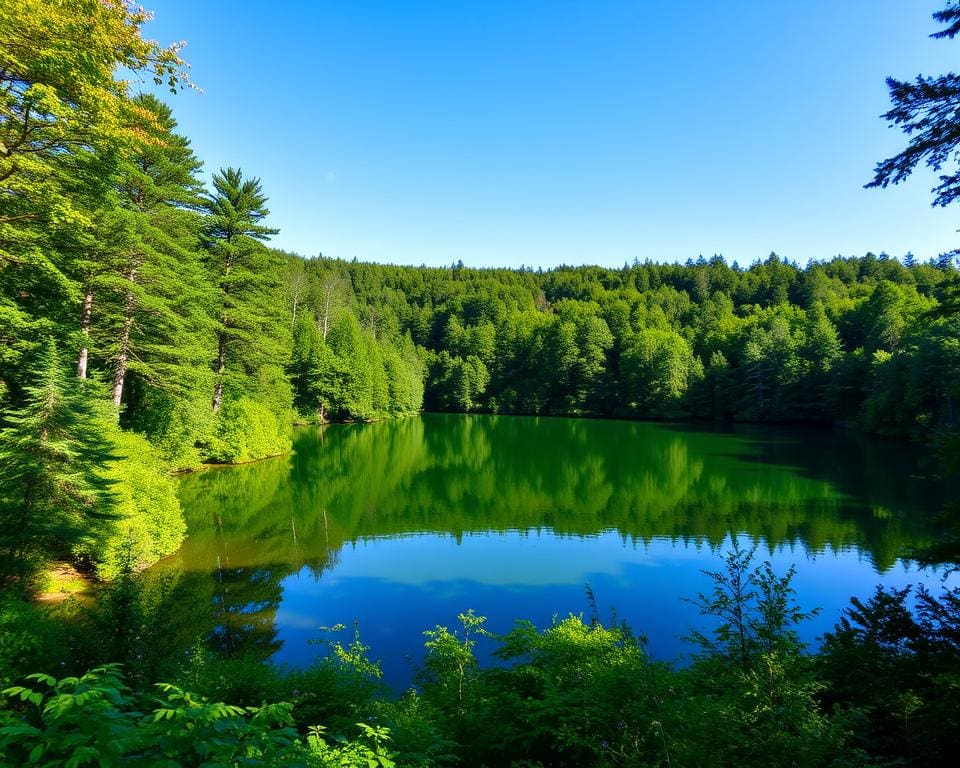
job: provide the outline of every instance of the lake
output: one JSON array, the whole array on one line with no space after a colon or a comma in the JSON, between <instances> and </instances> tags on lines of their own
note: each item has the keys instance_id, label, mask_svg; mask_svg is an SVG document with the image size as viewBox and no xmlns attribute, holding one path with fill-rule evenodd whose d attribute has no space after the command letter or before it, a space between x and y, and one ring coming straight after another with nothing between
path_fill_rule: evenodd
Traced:
<instances>
[{"instance_id":1,"label":"lake","mask_svg":"<svg viewBox=\"0 0 960 768\"><path fill-rule=\"evenodd\" d=\"M711 586L702 569L718 569L733 530L743 544L758 544L757 559L769 559L780 573L796 566L795 589L803 607L823 609L800 633L810 643L833 625L851 595L868 596L877 584L940 583L939 573L918 570L906 554L937 539L932 517L956 490L936 479L937 461L915 445L826 429L738 427L728 429L623 421L505 416L427 414L400 421L298 429L291 455L240 467L213 469L182 478L180 488L189 534L180 551L149 571L180 606L168 622L171 644L202 635L214 646L230 652L247 651L293 665L307 664L320 652L321 627L358 622L361 636L395 688L407 685L422 654L423 631L441 623L453 628L458 613L473 607L493 631L506 631L521 617L546 627L554 616L593 612L585 590L589 583L601 620L615 615L646 635L655 658L679 661L690 649L681 636L706 625L688 599Z\"/></svg>"}]
</instances>

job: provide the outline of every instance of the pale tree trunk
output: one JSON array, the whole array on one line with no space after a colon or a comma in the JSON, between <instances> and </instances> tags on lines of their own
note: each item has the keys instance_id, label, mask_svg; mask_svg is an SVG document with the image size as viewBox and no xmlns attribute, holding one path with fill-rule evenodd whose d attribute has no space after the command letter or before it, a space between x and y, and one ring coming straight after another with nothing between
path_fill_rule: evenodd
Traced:
<instances>
[{"instance_id":1,"label":"pale tree trunk","mask_svg":"<svg viewBox=\"0 0 960 768\"><path fill-rule=\"evenodd\" d=\"M130 339L135 303L135 299L132 289L128 288L126 292L124 318L121 330L120 347L117 359L112 390L112 400L114 407L119 409L121 404L130 351ZM128 280L132 285L136 276L136 268L132 267L128 274Z\"/></svg>"},{"instance_id":2,"label":"pale tree trunk","mask_svg":"<svg viewBox=\"0 0 960 768\"><path fill-rule=\"evenodd\" d=\"M81 331L83 335L83 345L80 350L78 358L77 369L77 376L81 379L86 379L88 375L88 348L91 323L93 300L93 292L88 288L84 295L81 323Z\"/></svg>"},{"instance_id":3,"label":"pale tree trunk","mask_svg":"<svg viewBox=\"0 0 960 768\"><path fill-rule=\"evenodd\" d=\"M296 263L295 265L289 266L284 275L283 281L285 290L292 305L291 331L295 326L298 312L299 302L307 285L307 277L302 264Z\"/></svg>"},{"instance_id":4,"label":"pale tree trunk","mask_svg":"<svg viewBox=\"0 0 960 768\"><path fill-rule=\"evenodd\" d=\"M221 407L223 399L223 375L225 371L226 349L226 334L222 332L219 335L218 346L217 369L217 380L214 394L212 402L212 408L214 413L218 413Z\"/></svg>"},{"instance_id":5,"label":"pale tree trunk","mask_svg":"<svg viewBox=\"0 0 960 768\"><path fill-rule=\"evenodd\" d=\"M325 301L325 305L322 328L322 334L324 342L326 341L329 327L330 307L332 288L328 287L326 291Z\"/></svg>"},{"instance_id":6,"label":"pale tree trunk","mask_svg":"<svg viewBox=\"0 0 960 768\"><path fill-rule=\"evenodd\" d=\"M228 320L226 316L226 308L225 306L220 318L221 328L218 335L218 353L216 363L216 370L217 378L212 403L212 409L215 414L219 412L223 401L223 375L225 371L227 342L226 328ZM224 277L229 276L233 263L233 253L228 250L225 264ZM229 284L224 281L220 283L224 297L229 296ZM232 238L228 236L227 241L228 249L232 243Z\"/></svg>"},{"instance_id":7,"label":"pale tree trunk","mask_svg":"<svg viewBox=\"0 0 960 768\"><path fill-rule=\"evenodd\" d=\"M336 310L341 303L341 291L347 283L347 279L341 274L336 273L328 275L323 284L324 298L324 306L322 319L318 323L318 327L322 332L323 340L326 341L331 324L332 318L332 312Z\"/></svg>"}]
</instances>

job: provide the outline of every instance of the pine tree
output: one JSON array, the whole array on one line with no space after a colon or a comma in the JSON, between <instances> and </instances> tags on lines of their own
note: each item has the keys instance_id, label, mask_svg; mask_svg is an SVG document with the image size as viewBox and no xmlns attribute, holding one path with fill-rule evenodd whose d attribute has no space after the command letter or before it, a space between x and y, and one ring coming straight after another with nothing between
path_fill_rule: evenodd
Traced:
<instances>
[{"instance_id":1,"label":"pine tree","mask_svg":"<svg viewBox=\"0 0 960 768\"><path fill-rule=\"evenodd\" d=\"M208 354L208 334L213 335L209 316L212 297L203 276L199 253L200 218L195 211L201 204L202 186L197 177L201 166L186 138L175 133L176 123L169 108L151 96L140 96L134 101L145 140L122 164L117 182L116 207L104 218L108 236L102 238L101 272L95 282L100 303L94 335L111 385L112 404L120 408L129 374L138 376L151 387L175 392L184 397L205 383L200 373Z\"/></svg>"},{"instance_id":2,"label":"pine tree","mask_svg":"<svg viewBox=\"0 0 960 768\"><path fill-rule=\"evenodd\" d=\"M114 501L104 472L114 457L112 445L106 437L105 423L98 411L91 383L67 375L54 342L49 339L32 377L34 383L24 389L24 405L3 415L7 425L0 433L0 547L3 554L2 562L19 580L22 588L26 587L30 575L48 558L67 556L88 544L96 521L112 518Z\"/></svg>"},{"instance_id":3,"label":"pine tree","mask_svg":"<svg viewBox=\"0 0 960 768\"><path fill-rule=\"evenodd\" d=\"M228 168L213 176L215 192L206 199L207 218L204 233L210 271L216 276L219 288L217 323L217 350L214 367L216 378L212 407L215 414L221 408L231 355L236 355L236 366L252 371L266 362L277 362L277 356L269 353L282 345L277 342L289 333L289 323L285 335L278 326L283 303L273 301L280 296L279 262L261 243L279 231L265 226L261 222L269 214L259 178L244 179L240 169Z\"/></svg>"},{"instance_id":4,"label":"pine tree","mask_svg":"<svg viewBox=\"0 0 960 768\"><path fill-rule=\"evenodd\" d=\"M888 76L886 81L893 107L882 116L891 124L900 127L909 138L907 147L898 154L877 164L873 179L867 184L867 188L885 188L890 184L898 184L907 179L921 162L939 175L939 184L933 188L935 206L945 206L960 197L960 173L955 168L946 173L942 172L945 165L955 165L960 138L955 107L960 99L960 75L951 72L934 77L918 75L914 81L902 81ZM937 39L954 38L960 30L960 8L953 0L949 0L944 9L933 14L934 20L947 26L929 36Z\"/></svg>"}]
</instances>

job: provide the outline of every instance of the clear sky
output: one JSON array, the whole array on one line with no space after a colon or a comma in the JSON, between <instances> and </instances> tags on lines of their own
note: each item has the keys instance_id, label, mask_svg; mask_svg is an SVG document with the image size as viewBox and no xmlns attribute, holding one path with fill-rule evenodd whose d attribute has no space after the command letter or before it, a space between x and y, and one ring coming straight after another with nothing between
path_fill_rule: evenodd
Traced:
<instances>
[{"instance_id":1,"label":"clear sky","mask_svg":"<svg viewBox=\"0 0 960 768\"><path fill-rule=\"evenodd\" d=\"M796 261L885 251L897 257L911 250L923 260L960 245L960 208L931 209L933 175L922 171L898 188L863 190L877 161L902 149L905 137L878 117L889 107L884 77L938 74L958 67L960 42L929 40L941 0L635 0L631 2L486 0L482 2L143 0L156 14L144 33L164 43L182 39L200 93L185 92L167 100L209 172L230 164L261 178L270 202L272 224L282 229L273 244L298 253L408 264L488 266L620 265L635 258L674 261L717 253L745 265L774 251Z\"/></svg>"}]
</instances>

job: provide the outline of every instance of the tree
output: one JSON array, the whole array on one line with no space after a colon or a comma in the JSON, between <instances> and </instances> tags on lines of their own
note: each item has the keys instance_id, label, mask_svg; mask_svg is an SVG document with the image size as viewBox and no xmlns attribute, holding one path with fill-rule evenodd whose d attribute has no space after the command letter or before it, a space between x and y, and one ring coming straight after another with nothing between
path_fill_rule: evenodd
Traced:
<instances>
[{"instance_id":1,"label":"tree","mask_svg":"<svg viewBox=\"0 0 960 768\"><path fill-rule=\"evenodd\" d=\"M308 286L308 280L304 260L295 257L285 265L282 280L284 293L291 311L291 319L290 324L292 330L295 326L300 305Z\"/></svg>"},{"instance_id":2,"label":"tree","mask_svg":"<svg viewBox=\"0 0 960 768\"><path fill-rule=\"evenodd\" d=\"M56 317L58 340L67 341L65 330L78 321L88 327L94 301L88 291L81 293L77 282L83 279L77 259L90 243L91 215L108 189L111 164L116 153L139 141L139 130L132 119L135 110L127 96L128 82L115 77L118 70L145 74L175 90L187 81L179 44L165 48L141 36L141 28L150 14L126 0L65 0L56 4L38 0L0 3L0 286L0 335L16 340L0 356L0 364L12 361L53 330L41 320ZM77 372L86 375L86 354L80 353Z\"/></svg>"},{"instance_id":3,"label":"tree","mask_svg":"<svg viewBox=\"0 0 960 768\"><path fill-rule=\"evenodd\" d=\"M958 721L957 660L960 655L960 590L944 588L939 598L922 586L914 590L909 585L901 589L878 587L869 599L853 598L833 630L825 634L817 662L825 687L822 695L824 707L857 714L847 720L852 727L854 740L870 756L869 764L882 765L936 766L950 764L960 745L960 725Z\"/></svg>"},{"instance_id":4,"label":"tree","mask_svg":"<svg viewBox=\"0 0 960 768\"><path fill-rule=\"evenodd\" d=\"M829 387L832 380L833 367L842 359L842 346L835 327L827 316L822 305L818 301L806 314L806 321L801 336L798 352L804 372L804 380L797 397L801 411L811 417L826 417Z\"/></svg>"},{"instance_id":5,"label":"tree","mask_svg":"<svg viewBox=\"0 0 960 768\"><path fill-rule=\"evenodd\" d=\"M93 281L101 305L92 331L111 383L111 397L115 408L120 408L129 374L136 375L153 387L184 394L204 383L198 375L208 354L209 314L212 295L203 276L199 255L200 218L195 210L201 205L202 183L196 178L201 166L185 136L177 134L171 109L152 96L140 96L134 99L145 141L122 161L118 172L115 207L109 212L100 250L101 272Z\"/></svg>"},{"instance_id":6,"label":"tree","mask_svg":"<svg viewBox=\"0 0 960 768\"><path fill-rule=\"evenodd\" d=\"M468 412L479 407L479 399L483 394L490 380L489 372L481 359L475 355L469 355L466 359L451 355L444 349L435 359L432 368L436 403L441 409Z\"/></svg>"},{"instance_id":7,"label":"tree","mask_svg":"<svg viewBox=\"0 0 960 768\"><path fill-rule=\"evenodd\" d=\"M885 188L890 184L897 184L905 180L921 161L934 172L941 172L945 165L955 163L957 150L960 146L960 121L956 117L960 102L960 77L953 72L935 77L918 76L915 81L903 81L890 77L886 79L893 107L882 116L893 125L899 126L910 139L906 148L901 153L877 163L873 180L866 184L867 188ZM947 0L946 8L933 14L934 21L948 25L930 36L934 38L954 38L960 30L960 4L955 0ZM941 174L938 185L933 188L935 206L946 206L960 196L960 170Z\"/></svg>"},{"instance_id":8,"label":"tree","mask_svg":"<svg viewBox=\"0 0 960 768\"><path fill-rule=\"evenodd\" d=\"M377 377L373 369L375 361L370 358L371 343L353 312L344 312L330 331L326 345L321 341L320 350L327 345L340 364L329 366L329 358L322 354L317 357L317 374L319 381L325 381L326 385L323 389L330 397L339 394L340 399L337 403L333 398L321 400L321 408L325 401L331 412L354 419L371 420L377 417L377 404L375 398L375 381ZM335 376L339 386L331 387L330 373Z\"/></svg>"},{"instance_id":9,"label":"tree","mask_svg":"<svg viewBox=\"0 0 960 768\"><path fill-rule=\"evenodd\" d=\"M24 589L33 570L49 558L68 556L78 547L88 544L94 523L113 517L114 501L105 472L114 457L113 446L106 437L106 424L97 410L91 384L66 375L54 342L49 339L33 372L34 383L25 389L24 406L5 414L6 427L0 433L0 546L4 553L3 562L12 568Z\"/></svg>"},{"instance_id":10,"label":"tree","mask_svg":"<svg viewBox=\"0 0 960 768\"><path fill-rule=\"evenodd\" d=\"M841 738L818 705L819 685L796 628L819 611L804 612L796 602L792 581L795 570L791 567L783 577L775 573L769 561L755 567L753 560L757 545L744 549L733 532L722 570L705 572L714 584L711 591L690 602L715 621L710 635L696 631L688 638L703 650L694 657L688 692L693 704L687 716L697 721L698 736L704 738L717 765L819 766L829 764ZM682 764L694 764L688 757Z\"/></svg>"},{"instance_id":11,"label":"tree","mask_svg":"<svg viewBox=\"0 0 960 768\"><path fill-rule=\"evenodd\" d=\"M231 348L244 347L241 352L246 362L276 347L276 339L259 342L271 315L267 294L280 287L271 271L276 261L260 243L279 231L265 226L261 222L269 213L260 180L256 178L244 179L241 169L227 168L214 175L213 182L215 192L206 199L205 206L208 214L204 234L211 270L217 278L220 292L217 337L218 345L214 368L217 377L212 402L213 412L218 412L223 402L225 377Z\"/></svg>"},{"instance_id":12,"label":"tree","mask_svg":"<svg viewBox=\"0 0 960 768\"><path fill-rule=\"evenodd\" d=\"M656 329L645 329L634 336L625 348L621 360L622 373L629 400L642 416L675 418L686 415L685 396L691 385L703 378L703 365L693 354L687 342L674 331L663 331Z\"/></svg>"}]
</instances>

